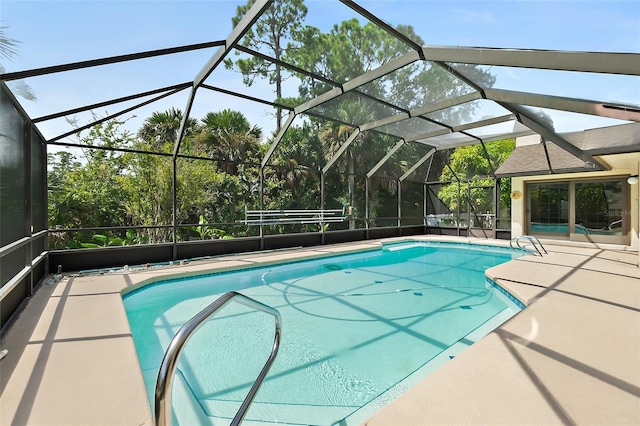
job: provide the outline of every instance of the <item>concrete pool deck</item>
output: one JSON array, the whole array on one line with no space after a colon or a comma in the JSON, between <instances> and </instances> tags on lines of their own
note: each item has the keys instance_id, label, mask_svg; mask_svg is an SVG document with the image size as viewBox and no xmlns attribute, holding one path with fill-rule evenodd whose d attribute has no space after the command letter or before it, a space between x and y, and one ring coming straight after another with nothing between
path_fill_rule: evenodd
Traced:
<instances>
[{"instance_id":1,"label":"concrete pool deck","mask_svg":"<svg viewBox=\"0 0 640 426\"><path fill-rule=\"evenodd\" d=\"M637 252L582 246L553 245L544 242L549 254L543 257L529 255L490 269L488 275L526 303L528 307L366 421L366 425L494 424L640 424L640 272ZM61 425L152 425L152 416L120 292L156 277L195 274L215 268L231 268L371 248L379 245L379 240L355 243L221 257L172 267L136 271L126 274L71 276L55 284L42 285L0 343L0 348L10 351L0 363L0 424ZM456 238L452 241L504 244L504 241ZM404 238L434 240L432 236Z\"/></svg>"}]
</instances>

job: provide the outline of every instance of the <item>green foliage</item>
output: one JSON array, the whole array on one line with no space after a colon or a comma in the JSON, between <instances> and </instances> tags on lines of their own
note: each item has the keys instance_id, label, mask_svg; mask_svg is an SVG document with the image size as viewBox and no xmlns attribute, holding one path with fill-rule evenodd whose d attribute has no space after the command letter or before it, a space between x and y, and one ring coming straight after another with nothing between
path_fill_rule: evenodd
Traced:
<instances>
[{"instance_id":1,"label":"green foliage","mask_svg":"<svg viewBox=\"0 0 640 426\"><path fill-rule=\"evenodd\" d=\"M265 178L264 203L265 209L303 209L320 208L320 190L319 171L323 160L322 145L314 126L304 122L300 127L292 127L286 132L281 141L271 160L272 167L265 168ZM318 230L312 224L302 225L272 226L271 233L310 231Z\"/></svg>"},{"instance_id":2,"label":"green foliage","mask_svg":"<svg viewBox=\"0 0 640 426\"><path fill-rule=\"evenodd\" d=\"M138 132L138 136L142 141L147 143L148 148L163 152L172 152L173 145L177 139L180 126L183 116L182 111L175 108L162 112L155 112L148 118L147 118ZM200 130L196 119L188 118L185 128L185 136L189 137L195 134Z\"/></svg>"},{"instance_id":3,"label":"green foliage","mask_svg":"<svg viewBox=\"0 0 640 426\"><path fill-rule=\"evenodd\" d=\"M64 249L69 248L73 249L82 248L98 248L116 246L125 246L139 243L135 238L135 232L132 230L126 230L126 232L108 231L105 233L94 233L94 231L61 232L51 232L49 238L49 246L53 249Z\"/></svg>"},{"instance_id":4,"label":"green foliage","mask_svg":"<svg viewBox=\"0 0 640 426\"><path fill-rule=\"evenodd\" d=\"M198 226L191 229L198 234L200 240L213 239L226 239L233 238L233 236L227 235L225 231L220 229L215 228L207 225L205 217L202 215L200 215L199 222Z\"/></svg>"},{"instance_id":5,"label":"green foliage","mask_svg":"<svg viewBox=\"0 0 640 426\"><path fill-rule=\"evenodd\" d=\"M333 26L327 34L311 26L302 27L296 34L296 38L306 48L286 50L285 56L286 61L340 83L345 82L407 53L411 48L372 23L361 24L356 18ZM472 90L441 68L424 61L419 61L365 85L361 90L380 99L389 100L409 109L467 93ZM365 181L354 176L366 174L377 161L385 155L399 139L370 132L362 132L334 167L344 173L340 177L332 176L327 179L327 187L331 195L327 205L341 204L351 207L357 217L364 217ZM369 194L369 214L371 218L396 216L396 178L409 168L419 157L415 143L402 149L402 156L394 157L378 171L377 176L389 179L372 179ZM314 108L314 113L337 119L345 123L368 123L392 112L382 105L373 103L361 97L347 96ZM331 158L354 129L348 126L311 118L312 123L317 123L325 160ZM307 75L298 75L301 81L299 88L300 100L305 100L322 94L332 87ZM445 110L432 114L432 118L447 122L469 117L473 111L473 103L460 108ZM402 133L417 134L426 132L418 119L403 124ZM495 81L490 73L474 68L475 76L482 85L490 88ZM397 29L419 44L424 44L411 26L399 26ZM348 227L353 228L358 225L351 220Z\"/></svg>"},{"instance_id":6,"label":"green foliage","mask_svg":"<svg viewBox=\"0 0 640 426\"><path fill-rule=\"evenodd\" d=\"M52 232L51 242L55 248L103 247L134 244L161 243L173 240L172 222L179 224L177 240L230 238L252 234L256 229L240 224L245 208L255 209L260 206L260 163L271 141L261 144L262 130L251 124L241 112L228 109L206 113L201 120L189 117L179 152L190 158L171 158L183 117L182 111L175 108L156 112L146 119L135 135L122 130L123 121L110 120L79 136L80 143L98 147L119 148L153 152L164 155L85 149L81 155L62 151L49 155L49 223L60 228L123 227L122 231ZM303 0L276 0L240 41L242 45L311 71L336 82L343 83L409 52L411 47L371 23L362 24L356 18L336 24L326 33L303 23L307 10ZM288 129L264 171L264 209L299 209L320 208L320 171L342 146L355 129L348 123L368 123L394 112L388 106L354 95L341 97L316 107L308 118ZM364 130L350 145L325 177L325 208L346 208L351 214L347 224L332 224L332 228L363 226L365 214L365 174L398 142L399 138ZM425 61L417 61L359 88L368 94L409 109L468 93L471 89L438 66ZM422 145L408 143L369 179L369 215L374 221L383 217L395 217L397 213L397 178L411 167L425 152ZM331 86L308 75L297 75L300 81L297 99L282 98L282 83L289 75L278 65L259 58L242 56L234 60L227 58L225 66L242 72L245 84L250 86L258 79L265 79L275 86L275 98L284 105L296 106L302 101L326 92ZM493 173L475 145L451 156L451 167L462 181L484 179ZM472 115L474 103L431 113L429 119L457 122ZM425 132L426 121L415 119L403 123L397 134L420 134ZM268 232L289 232L320 231L316 224L273 226ZM482 86L491 87L495 80L487 71L471 67L464 73L471 73ZM440 197L452 209L457 208L458 186L442 188ZM493 169L506 158L506 149L488 144ZM237 24L256 1L251 0L238 8L232 24ZM421 197L421 185L403 190L403 200ZM398 26L398 30L419 44L424 44L410 26ZM472 192L473 206L483 209L485 194ZM422 216L422 207L409 202L403 210ZM441 178L456 180L446 167ZM322 115L338 120L341 124L317 117ZM176 181L175 200L173 195L174 164ZM277 110L278 130L283 112Z\"/></svg>"},{"instance_id":7,"label":"green foliage","mask_svg":"<svg viewBox=\"0 0 640 426\"><path fill-rule=\"evenodd\" d=\"M49 215L51 223L67 228L109 226L119 226L122 217L126 216L126 208L122 195L123 172L124 168L123 154L101 149L84 149L81 159L70 153L60 152L49 156L51 170L48 176L50 192ZM114 148L125 147L133 141L131 134L118 130L123 122L111 121L94 127L85 135L80 135L80 142L87 145L99 147Z\"/></svg>"},{"instance_id":8,"label":"green foliage","mask_svg":"<svg viewBox=\"0 0 640 426\"><path fill-rule=\"evenodd\" d=\"M445 182L449 181L453 183L443 185L438 193L438 197L448 208L452 212L460 211L467 212L467 204L471 209L471 213L493 212L493 193L480 186L494 186L493 173L508 157L515 148L515 140L509 139L485 144L486 154L481 144L472 145L456 148L449 158L449 167L443 167L440 180ZM510 204L510 179L500 179L500 210L505 212Z\"/></svg>"},{"instance_id":9,"label":"green foliage","mask_svg":"<svg viewBox=\"0 0 640 426\"><path fill-rule=\"evenodd\" d=\"M142 154L95 149L84 149L81 156L62 151L49 155L49 222L59 229L134 226L139 228L112 232L70 231L53 232L50 240L52 248L91 248L135 244L158 243L172 241L172 229L161 225L171 225L173 221L173 162L170 156ZM252 127L240 112L227 110L206 115L202 126L195 120L189 125L184 144L187 154L199 157L212 156L218 144L224 143L228 152L233 151L233 163L212 160L180 159L176 162L177 184L176 199L177 223L210 222L235 222L246 205L255 205L255 173L246 163L258 161L261 149L258 142L259 129ZM182 115L177 109L151 114L135 137L122 129L123 121L111 120L94 127L86 134L79 134L80 143L96 147L115 148L131 148L135 150L165 153L172 151ZM227 231L206 226L201 223L199 231L186 226L178 235L178 239L233 238ZM222 117L222 121L216 124L212 117ZM235 225L237 232L246 232ZM231 123L240 125L222 125Z\"/></svg>"},{"instance_id":10,"label":"green foliage","mask_svg":"<svg viewBox=\"0 0 640 426\"><path fill-rule=\"evenodd\" d=\"M219 112L209 112L203 117L201 130L194 138L194 146L196 150L204 152L210 157L219 160L219 166L225 173L236 175L241 164L251 161L259 163L258 155L260 150L259 143L263 133L259 127L251 125L243 114L238 111L226 109Z\"/></svg>"}]
</instances>

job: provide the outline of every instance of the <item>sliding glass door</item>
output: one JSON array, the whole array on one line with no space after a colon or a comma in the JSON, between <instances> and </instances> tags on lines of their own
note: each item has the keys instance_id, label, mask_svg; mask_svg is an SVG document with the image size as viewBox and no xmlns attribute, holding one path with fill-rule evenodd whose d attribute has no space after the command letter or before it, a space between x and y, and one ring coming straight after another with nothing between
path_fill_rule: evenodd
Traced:
<instances>
[{"instance_id":1,"label":"sliding glass door","mask_svg":"<svg viewBox=\"0 0 640 426\"><path fill-rule=\"evenodd\" d=\"M602 181L598 182L575 183L575 233L579 234L620 236L626 233L629 214L626 214L624 194L625 185L620 181Z\"/></svg>"},{"instance_id":2,"label":"sliding glass door","mask_svg":"<svg viewBox=\"0 0 640 426\"><path fill-rule=\"evenodd\" d=\"M527 233L541 237L554 238L565 238L573 240L609 243L628 244L628 234L630 226L629 197L629 189L624 179L586 180L528 183L526 187L527 197Z\"/></svg>"},{"instance_id":3,"label":"sliding glass door","mask_svg":"<svg viewBox=\"0 0 640 426\"><path fill-rule=\"evenodd\" d=\"M568 237L570 232L569 227L569 183L557 182L559 183L533 183L528 185L529 207L529 233L533 235L565 236Z\"/></svg>"}]
</instances>

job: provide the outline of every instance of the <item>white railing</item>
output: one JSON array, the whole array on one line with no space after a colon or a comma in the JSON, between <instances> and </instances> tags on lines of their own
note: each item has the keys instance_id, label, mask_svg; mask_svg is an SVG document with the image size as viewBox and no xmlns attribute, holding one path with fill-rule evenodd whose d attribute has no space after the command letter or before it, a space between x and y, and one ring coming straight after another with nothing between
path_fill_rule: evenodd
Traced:
<instances>
[{"instance_id":1,"label":"white railing","mask_svg":"<svg viewBox=\"0 0 640 426\"><path fill-rule=\"evenodd\" d=\"M245 218L243 223L247 225L269 225L292 224L311 224L316 223L320 224L334 222L341 222L347 219L344 209L317 209L315 210L295 209L289 210L245 210Z\"/></svg>"}]
</instances>

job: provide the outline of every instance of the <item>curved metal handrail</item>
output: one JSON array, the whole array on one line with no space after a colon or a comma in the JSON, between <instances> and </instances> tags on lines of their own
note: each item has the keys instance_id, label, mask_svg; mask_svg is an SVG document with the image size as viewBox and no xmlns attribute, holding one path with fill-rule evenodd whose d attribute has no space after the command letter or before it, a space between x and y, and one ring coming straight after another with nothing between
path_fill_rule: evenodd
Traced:
<instances>
[{"instance_id":1,"label":"curved metal handrail","mask_svg":"<svg viewBox=\"0 0 640 426\"><path fill-rule=\"evenodd\" d=\"M174 375L181 352L188 339L199 327L204 321L232 300L274 316L275 320L275 335L271 353L232 421L231 425L239 425L247 411L275 358L279 348L281 332L281 317L279 312L273 308L237 292L232 291L224 294L193 317L181 327L171 341L164 356L159 371L155 391L155 417L157 426L169 426L171 422L171 389Z\"/></svg>"},{"instance_id":2,"label":"curved metal handrail","mask_svg":"<svg viewBox=\"0 0 640 426\"><path fill-rule=\"evenodd\" d=\"M513 245L514 241L520 249L526 249L525 246L521 245L520 241L525 240L529 242L533 247L539 256L543 256L542 250L545 254L549 254L545 248L537 237L528 235L523 235L516 237L512 238L510 242L510 247L514 249ZM538 245L540 248L539 250Z\"/></svg>"}]
</instances>

